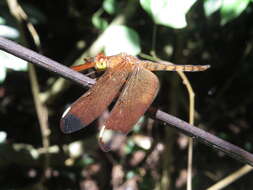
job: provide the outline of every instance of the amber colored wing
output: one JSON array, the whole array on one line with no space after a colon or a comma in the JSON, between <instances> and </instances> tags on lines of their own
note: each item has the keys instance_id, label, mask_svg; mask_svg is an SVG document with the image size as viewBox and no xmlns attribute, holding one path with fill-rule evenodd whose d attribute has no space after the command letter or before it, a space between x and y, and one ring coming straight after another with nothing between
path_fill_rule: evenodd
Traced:
<instances>
[{"instance_id":1,"label":"amber colored wing","mask_svg":"<svg viewBox=\"0 0 253 190\"><path fill-rule=\"evenodd\" d=\"M141 67L136 64L132 73L125 85L123 89L119 98L105 123L105 128L108 129L121 132L126 134L132 129L133 125L137 123L138 119L142 116L151 104L156 96L159 89L159 81L157 77L151 72Z\"/></svg>"},{"instance_id":2,"label":"amber colored wing","mask_svg":"<svg viewBox=\"0 0 253 190\"><path fill-rule=\"evenodd\" d=\"M71 133L81 129L85 127L95 120L98 116L102 114L107 107L118 93L122 86L125 82L130 72L129 63L123 62L116 66L112 69L108 69L104 74L89 91L82 96L76 101L71 105L71 107L66 110L63 114L60 125L61 129L64 133Z\"/></svg>"}]
</instances>

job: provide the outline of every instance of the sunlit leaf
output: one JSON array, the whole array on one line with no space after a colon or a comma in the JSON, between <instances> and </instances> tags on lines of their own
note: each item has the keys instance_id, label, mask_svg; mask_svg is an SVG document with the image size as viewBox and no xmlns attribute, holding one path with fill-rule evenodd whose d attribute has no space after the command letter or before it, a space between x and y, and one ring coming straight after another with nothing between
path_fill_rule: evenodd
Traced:
<instances>
[{"instance_id":1,"label":"sunlit leaf","mask_svg":"<svg viewBox=\"0 0 253 190\"><path fill-rule=\"evenodd\" d=\"M151 3L152 0L140 0L140 3L142 7L146 12L152 16Z\"/></svg>"},{"instance_id":2,"label":"sunlit leaf","mask_svg":"<svg viewBox=\"0 0 253 190\"><path fill-rule=\"evenodd\" d=\"M205 15L208 17L209 16L220 9L221 8L222 2L224 0L206 0L204 1L204 5Z\"/></svg>"},{"instance_id":3,"label":"sunlit leaf","mask_svg":"<svg viewBox=\"0 0 253 190\"><path fill-rule=\"evenodd\" d=\"M117 0L104 0L103 3L103 9L109 14L115 14L118 7Z\"/></svg>"},{"instance_id":4,"label":"sunlit leaf","mask_svg":"<svg viewBox=\"0 0 253 190\"><path fill-rule=\"evenodd\" d=\"M172 0L140 0L141 5L145 11L147 11L152 17L155 23L174 28L178 28L177 29L186 27L187 25L185 17L187 13L191 7L196 1L197 0L186 0L188 1L182 0L176 0L178 1Z\"/></svg>"},{"instance_id":5,"label":"sunlit leaf","mask_svg":"<svg viewBox=\"0 0 253 190\"><path fill-rule=\"evenodd\" d=\"M0 143L4 143L5 142L7 137L7 133L3 131L0 131Z\"/></svg>"},{"instance_id":6,"label":"sunlit leaf","mask_svg":"<svg viewBox=\"0 0 253 190\"><path fill-rule=\"evenodd\" d=\"M1 83L5 80L6 76L6 67L5 66L0 64L0 83ZM1 60L0 59L0 61L1 61Z\"/></svg>"},{"instance_id":7,"label":"sunlit leaf","mask_svg":"<svg viewBox=\"0 0 253 190\"><path fill-rule=\"evenodd\" d=\"M132 138L135 144L139 147L140 147L145 150L149 150L151 148L152 144L152 139L151 137L138 134L137 134L132 137Z\"/></svg>"},{"instance_id":8,"label":"sunlit leaf","mask_svg":"<svg viewBox=\"0 0 253 190\"><path fill-rule=\"evenodd\" d=\"M0 61L2 64L3 65L7 68L12 69L16 71L26 71L27 69L27 62L23 60L8 53L1 51L0 52Z\"/></svg>"},{"instance_id":9,"label":"sunlit leaf","mask_svg":"<svg viewBox=\"0 0 253 190\"><path fill-rule=\"evenodd\" d=\"M116 54L121 52L125 52L133 55L137 55L141 50L140 45L140 40L137 32L134 30L126 26L120 25L115 25L110 27L105 31L104 38L104 48L106 55L111 55Z\"/></svg>"},{"instance_id":10,"label":"sunlit leaf","mask_svg":"<svg viewBox=\"0 0 253 190\"><path fill-rule=\"evenodd\" d=\"M6 76L6 72L7 68L17 71L26 71L27 69L27 62L8 53L4 52L0 50L0 82L3 82Z\"/></svg>"},{"instance_id":11,"label":"sunlit leaf","mask_svg":"<svg viewBox=\"0 0 253 190\"><path fill-rule=\"evenodd\" d=\"M222 19L221 20L221 25L223 25L234 19L240 15L247 7L250 2L250 0L223 0L222 3L221 11L221 15Z\"/></svg>"},{"instance_id":12,"label":"sunlit leaf","mask_svg":"<svg viewBox=\"0 0 253 190\"><path fill-rule=\"evenodd\" d=\"M4 25L0 25L0 36L8 38L16 39L17 37L18 39L19 33L16 29L9 26Z\"/></svg>"},{"instance_id":13,"label":"sunlit leaf","mask_svg":"<svg viewBox=\"0 0 253 190\"><path fill-rule=\"evenodd\" d=\"M70 143L68 149L69 147L69 151L70 157L75 158L76 158L82 155L83 154L82 143L79 141L74 142Z\"/></svg>"}]
</instances>

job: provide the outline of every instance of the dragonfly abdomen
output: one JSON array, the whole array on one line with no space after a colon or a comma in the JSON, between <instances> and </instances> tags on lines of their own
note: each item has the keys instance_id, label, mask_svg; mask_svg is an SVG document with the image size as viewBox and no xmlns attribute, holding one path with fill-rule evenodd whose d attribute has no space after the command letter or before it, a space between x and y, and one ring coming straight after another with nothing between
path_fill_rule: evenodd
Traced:
<instances>
[{"instance_id":1,"label":"dragonfly abdomen","mask_svg":"<svg viewBox=\"0 0 253 190\"><path fill-rule=\"evenodd\" d=\"M159 63L155 62L143 61L142 64L143 67L151 71L179 71L192 72L203 71L209 68L211 66L207 65L176 65L165 63Z\"/></svg>"}]
</instances>

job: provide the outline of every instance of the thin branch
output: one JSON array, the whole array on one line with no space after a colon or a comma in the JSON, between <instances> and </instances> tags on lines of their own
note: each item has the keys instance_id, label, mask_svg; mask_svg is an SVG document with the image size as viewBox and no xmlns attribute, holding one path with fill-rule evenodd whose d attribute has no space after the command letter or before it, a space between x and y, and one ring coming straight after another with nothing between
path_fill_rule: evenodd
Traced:
<instances>
[{"instance_id":1,"label":"thin branch","mask_svg":"<svg viewBox=\"0 0 253 190\"><path fill-rule=\"evenodd\" d=\"M174 116L173 116L161 111L162 110L159 110L155 111L155 118L163 122L167 125L170 125L179 130L186 135L192 137L201 142L209 146L214 149L219 150L225 153L231 157L248 164L252 166L253 166L253 154L250 153L237 146L236 146L209 133L186 122Z\"/></svg>"},{"instance_id":2,"label":"thin branch","mask_svg":"<svg viewBox=\"0 0 253 190\"><path fill-rule=\"evenodd\" d=\"M25 60L42 68L57 74L67 79L74 81L84 87L90 86L94 84L95 84L95 80L92 79L65 66L59 63L48 58L33 51L18 44L4 38L0 37L0 49L1 49L24 60Z\"/></svg>"},{"instance_id":3,"label":"thin branch","mask_svg":"<svg viewBox=\"0 0 253 190\"><path fill-rule=\"evenodd\" d=\"M170 125L187 135L195 138L199 141L208 145L213 148L224 152L230 156L240 161L248 164L253 166L253 154L250 153L232 144L217 137L182 120L174 116L168 114L159 110L149 109L154 114L154 118L159 120L163 122L167 125ZM52 60L33 51L19 45L9 40L0 37L0 49L1 49L29 62L39 66L50 71L75 82L79 84L84 87L91 86L89 85L96 84L94 80L87 77L80 73L79 73Z\"/></svg>"},{"instance_id":4,"label":"thin branch","mask_svg":"<svg viewBox=\"0 0 253 190\"><path fill-rule=\"evenodd\" d=\"M190 82L187 77L182 71L178 71L178 73L182 80L184 85L185 85L188 92L189 102L189 123L193 125L194 125L194 120L195 102L195 94L192 87ZM188 138L188 152L187 169L187 190L192 190L192 169L193 151L193 139L189 137Z\"/></svg>"},{"instance_id":5,"label":"thin branch","mask_svg":"<svg viewBox=\"0 0 253 190\"><path fill-rule=\"evenodd\" d=\"M220 190L226 187L237 180L238 179L243 176L252 171L253 169L251 166L247 165L245 165L235 172L234 172L228 176L217 183L208 188L207 190Z\"/></svg>"},{"instance_id":6,"label":"thin branch","mask_svg":"<svg viewBox=\"0 0 253 190\"><path fill-rule=\"evenodd\" d=\"M193 125L194 123L195 99L195 94L189 81L186 75L181 71L177 71L178 74L182 80L184 85L185 85L188 92L189 102L189 123ZM187 174L187 190L191 190L192 188L192 170L193 146L193 142L192 138L189 137L188 151ZM172 62L164 61L159 59L155 56L151 57L151 56L145 54L141 54L141 57L158 62L163 62L167 64L173 64Z\"/></svg>"}]
</instances>

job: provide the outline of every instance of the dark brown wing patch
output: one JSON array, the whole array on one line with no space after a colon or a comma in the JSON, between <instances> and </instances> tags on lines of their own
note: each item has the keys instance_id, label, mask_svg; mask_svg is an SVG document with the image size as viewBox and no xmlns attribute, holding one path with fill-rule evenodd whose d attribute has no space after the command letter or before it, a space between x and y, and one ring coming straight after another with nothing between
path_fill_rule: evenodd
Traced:
<instances>
[{"instance_id":1,"label":"dark brown wing patch","mask_svg":"<svg viewBox=\"0 0 253 190\"><path fill-rule=\"evenodd\" d=\"M69 109L65 111L62 117L60 125L61 129L64 133L71 133L81 129L88 125L95 120L98 116L102 114L103 112L109 105L117 95L122 86L125 82L129 74L131 67L129 63L123 61L116 66L112 69L108 69L103 76L99 78L95 85L86 93L73 103Z\"/></svg>"}]
</instances>

